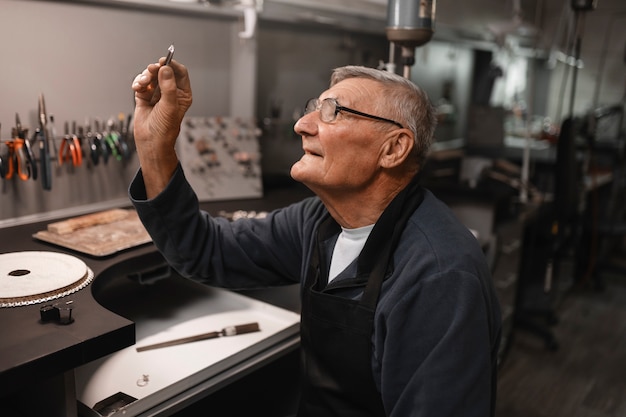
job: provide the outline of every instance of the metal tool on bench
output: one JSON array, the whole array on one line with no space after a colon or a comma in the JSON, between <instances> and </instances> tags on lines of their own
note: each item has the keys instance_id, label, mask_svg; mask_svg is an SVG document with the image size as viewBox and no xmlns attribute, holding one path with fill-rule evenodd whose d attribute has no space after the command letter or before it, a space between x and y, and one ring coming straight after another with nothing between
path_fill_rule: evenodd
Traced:
<instances>
[{"instance_id":1,"label":"metal tool on bench","mask_svg":"<svg viewBox=\"0 0 626 417\"><path fill-rule=\"evenodd\" d=\"M220 331L214 331L202 334L172 340L139 347L136 348L137 352L172 346L204 340L222 337L225 336L231 336L238 335L260 331L259 324L255 322L245 324L225 327Z\"/></svg>"}]
</instances>

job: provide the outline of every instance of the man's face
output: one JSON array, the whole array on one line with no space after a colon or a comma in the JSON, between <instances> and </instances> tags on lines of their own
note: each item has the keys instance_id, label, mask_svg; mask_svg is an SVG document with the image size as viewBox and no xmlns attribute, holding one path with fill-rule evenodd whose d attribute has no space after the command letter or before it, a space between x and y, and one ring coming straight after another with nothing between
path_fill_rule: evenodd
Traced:
<instances>
[{"instance_id":1,"label":"man's face","mask_svg":"<svg viewBox=\"0 0 626 417\"><path fill-rule=\"evenodd\" d=\"M379 159L385 139L385 132L394 125L385 126L385 122L376 121L346 112L340 112L334 122L325 122L321 120L319 111L314 111L299 119L294 128L295 132L302 137L304 155L291 167L291 175L294 179L303 183L316 192L357 192L370 184L379 170ZM376 114L375 105L382 97L380 84L373 80L356 78L349 78L338 83L322 94L318 99L334 98L340 105L364 112L386 117L384 114Z\"/></svg>"}]
</instances>

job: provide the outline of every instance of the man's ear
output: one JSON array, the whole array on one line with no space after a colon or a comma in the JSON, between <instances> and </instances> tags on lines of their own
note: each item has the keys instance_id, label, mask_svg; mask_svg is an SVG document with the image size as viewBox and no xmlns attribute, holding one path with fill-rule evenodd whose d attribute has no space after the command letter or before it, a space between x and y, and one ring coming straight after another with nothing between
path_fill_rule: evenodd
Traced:
<instances>
[{"instance_id":1,"label":"man's ear","mask_svg":"<svg viewBox=\"0 0 626 417\"><path fill-rule=\"evenodd\" d=\"M411 153L415 145L412 132L408 129L404 128L405 129L397 129L390 133L384 143L384 147L381 157L381 166L384 168L393 168L403 164Z\"/></svg>"}]
</instances>

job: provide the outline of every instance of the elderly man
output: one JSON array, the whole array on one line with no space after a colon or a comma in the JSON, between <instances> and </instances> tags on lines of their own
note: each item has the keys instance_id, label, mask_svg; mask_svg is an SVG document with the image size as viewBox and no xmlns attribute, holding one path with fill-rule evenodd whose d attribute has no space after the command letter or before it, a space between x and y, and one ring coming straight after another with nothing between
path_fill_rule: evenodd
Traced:
<instances>
[{"instance_id":1,"label":"elderly man","mask_svg":"<svg viewBox=\"0 0 626 417\"><path fill-rule=\"evenodd\" d=\"M135 139L141 168L130 187L131 198L159 250L181 275L210 285L238 288L301 284L301 336L303 381L298 416L493 416L496 382L496 361L500 331L500 314L487 265L476 239L434 195L420 186L418 176L433 135L436 117L427 96L410 81L387 72L352 65L334 70L329 89L308 102L294 129L302 138L304 154L292 167L291 176L307 186L317 195L273 212L263 219L241 219L230 223L200 210L195 194L187 182L174 149L181 122L193 99L187 69L175 60L167 67L159 63L151 64L135 78ZM161 93L153 98L157 78Z\"/></svg>"}]
</instances>

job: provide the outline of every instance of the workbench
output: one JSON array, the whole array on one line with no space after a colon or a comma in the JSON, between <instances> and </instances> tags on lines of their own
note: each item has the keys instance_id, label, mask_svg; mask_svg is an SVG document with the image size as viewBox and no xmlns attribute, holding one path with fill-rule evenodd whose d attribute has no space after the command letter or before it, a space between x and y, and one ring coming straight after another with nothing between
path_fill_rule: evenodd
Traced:
<instances>
[{"instance_id":1,"label":"workbench","mask_svg":"<svg viewBox=\"0 0 626 417\"><path fill-rule=\"evenodd\" d=\"M151 242L104 258L96 258L33 239L31 235L46 228L47 221L26 224L1 229L0 253L26 251L46 251L67 253L81 259L93 270L95 278L91 285L65 298L72 299L74 322L68 325L40 322L40 304L0 309L0 399L10 408L32 410L32 415L55 415L70 416L77 415L74 369L136 344L136 323L102 306L94 297L93 290L117 277L148 273L164 267L163 259ZM286 333L280 342L224 370L211 381L203 381L202 392L180 396L165 405L163 415L167 415L224 386L257 368L262 367L299 346L298 329ZM250 210L270 210L301 199L311 194L308 190L292 185L266 191L265 196L259 199L202 203L202 207L214 215L221 211ZM297 285L281 288L247 291L246 295L294 312L299 313L299 295Z\"/></svg>"}]
</instances>

